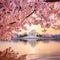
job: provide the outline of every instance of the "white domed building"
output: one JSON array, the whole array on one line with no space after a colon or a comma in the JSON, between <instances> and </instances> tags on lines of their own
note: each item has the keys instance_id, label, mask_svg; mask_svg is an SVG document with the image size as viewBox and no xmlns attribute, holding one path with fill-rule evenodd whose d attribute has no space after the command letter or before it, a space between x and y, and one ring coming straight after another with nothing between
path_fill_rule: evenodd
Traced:
<instances>
[{"instance_id":1,"label":"white domed building","mask_svg":"<svg viewBox=\"0 0 60 60\"><path fill-rule=\"evenodd\" d=\"M31 36L35 36L39 34L35 31L37 30L31 30L28 35Z\"/></svg>"}]
</instances>

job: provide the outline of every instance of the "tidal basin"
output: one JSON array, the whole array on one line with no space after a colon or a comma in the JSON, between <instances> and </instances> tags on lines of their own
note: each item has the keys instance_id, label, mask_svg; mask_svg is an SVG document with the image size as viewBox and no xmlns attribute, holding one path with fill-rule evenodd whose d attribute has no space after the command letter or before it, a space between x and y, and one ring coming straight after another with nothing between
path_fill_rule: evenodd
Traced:
<instances>
[{"instance_id":1,"label":"tidal basin","mask_svg":"<svg viewBox=\"0 0 60 60\"><path fill-rule=\"evenodd\" d=\"M33 46L28 42L22 42L24 41L20 42L22 41L14 42L1 42L0 40L0 51L1 51L9 47L12 47L13 50L19 53L19 55L27 54L27 60L30 60L35 59L33 60L37 60L41 59L39 60L43 59L44 60L44 59L49 60L57 60L55 59L60 60L60 42L52 41L46 42L42 41L36 42L36 44L37 45ZM32 59L31 58L32 56Z\"/></svg>"}]
</instances>

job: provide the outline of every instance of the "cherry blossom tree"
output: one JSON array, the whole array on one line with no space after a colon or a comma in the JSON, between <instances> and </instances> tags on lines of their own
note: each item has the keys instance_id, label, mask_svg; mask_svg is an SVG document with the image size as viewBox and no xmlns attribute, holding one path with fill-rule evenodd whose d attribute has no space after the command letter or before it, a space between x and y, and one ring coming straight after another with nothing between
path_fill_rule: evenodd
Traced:
<instances>
[{"instance_id":1,"label":"cherry blossom tree","mask_svg":"<svg viewBox=\"0 0 60 60\"><path fill-rule=\"evenodd\" d=\"M26 30L28 28L24 25L28 24L30 27L33 23L33 25L38 25L38 23L41 27L42 28L45 30L42 32L46 32L47 28L51 28L50 27L57 30L57 29L60 30L60 2L46 2L43 0L0 0L0 39L9 40L11 40L12 32L13 30L18 31L20 32L22 28L23 29Z\"/></svg>"},{"instance_id":2,"label":"cherry blossom tree","mask_svg":"<svg viewBox=\"0 0 60 60\"><path fill-rule=\"evenodd\" d=\"M7 48L5 50L1 51L0 52L0 60L26 60L26 58L27 54L26 54L19 56L19 53L16 53L13 49L12 51L11 47Z\"/></svg>"}]
</instances>

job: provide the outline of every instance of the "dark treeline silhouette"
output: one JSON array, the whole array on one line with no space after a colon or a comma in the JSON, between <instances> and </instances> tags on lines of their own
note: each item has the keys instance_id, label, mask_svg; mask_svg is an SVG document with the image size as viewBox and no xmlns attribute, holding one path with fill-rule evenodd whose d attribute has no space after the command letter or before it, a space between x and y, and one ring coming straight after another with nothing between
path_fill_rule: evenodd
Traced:
<instances>
[{"instance_id":1,"label":"dark treeline silhouette","mask_svg":"<svg viewBox=\"0 0 60 60\"><path fill-rule=\"evenodd\" d=\"M56 35L53 35L52 38L54 38L54 41L60 41L60 34Z\"/></svg>"},{"instance_id":2,"label":"dark treeline silhouette","mask_svg":"<svg viewBox=\"0 0 60 60\"><path fill-rule=\"evenodd\" d=\"M39 41L48 41L46 40L51 41L49 40L54 41L60 41L60 34L53 34L55 35L46 34L40 35L42 34L36 34L38 35L34 36L40 38L36 40ZM23 42L27 42L27 40L24 40L23 37L28 37L30 35L26 34L22 34L24 35L17 35L16 37L12 37L11 40L12 41L17 42L21 41L21 42L25 41ZM8 40L4 40L0 39L0 41L6 41ZM10 42L9 39L8 41ZM31 38L32 40L32 37Z\"/></svg>"},{"instance_id":3,"label":"dark treeline silhouette","mask_svg":"<svg viewBox=\"0 0 60 60\"><path fill-rule=\"evenodd\" d=\"M28 55L25 54L23 55L18 57L18 54L20 53L17 53L12 50L11 51L11 47L8 48L3 51L0 51L0 60L26 60L26 56Z\"/></svg>"}]
</instances>

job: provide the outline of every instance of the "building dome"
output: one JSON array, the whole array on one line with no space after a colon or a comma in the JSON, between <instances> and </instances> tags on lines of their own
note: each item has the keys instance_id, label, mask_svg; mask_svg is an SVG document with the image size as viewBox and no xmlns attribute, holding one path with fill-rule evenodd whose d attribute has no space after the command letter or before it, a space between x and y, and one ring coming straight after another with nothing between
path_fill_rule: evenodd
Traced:
<instances>
[{"instance_id":1,"label":"building dome","mask_svg":"<svg viewBox=\"0 0 60 60\"><path fill-rule=\"evenodd\" d=\"M35 31L37 30L32 30L29 32L29 35L37 36L35 35L39 34Z\"/></svg>"}]
</instances>

